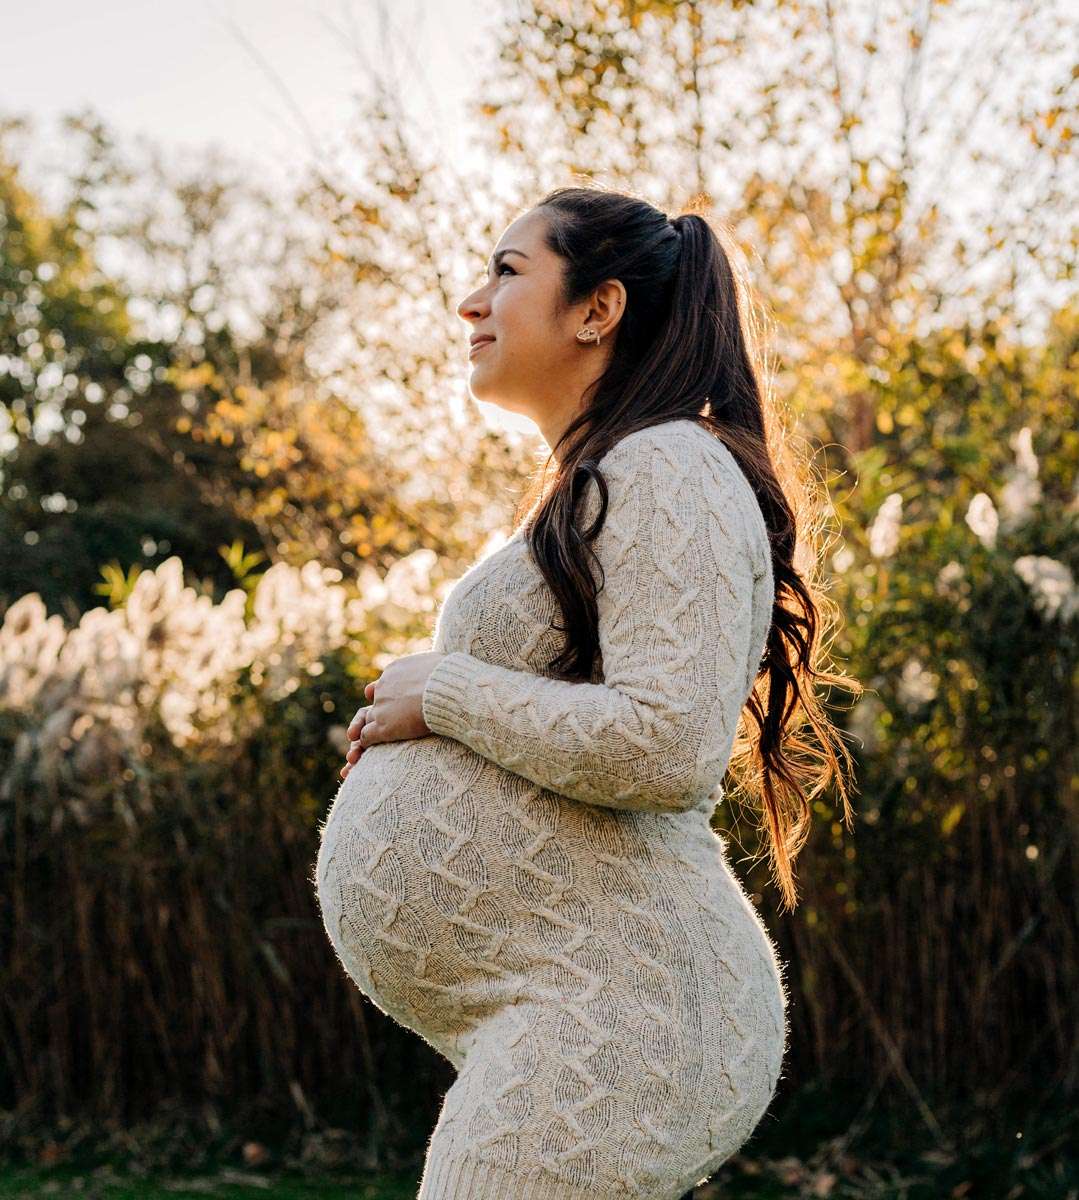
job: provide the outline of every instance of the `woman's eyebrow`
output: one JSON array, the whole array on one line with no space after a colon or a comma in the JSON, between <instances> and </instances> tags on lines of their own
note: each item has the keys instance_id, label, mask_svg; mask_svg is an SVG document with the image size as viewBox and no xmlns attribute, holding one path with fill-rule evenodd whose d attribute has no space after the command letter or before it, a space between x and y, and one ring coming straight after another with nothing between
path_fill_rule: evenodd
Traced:
<instances>
[{"instance_id":1,"label":"woman's eyebrow","mask_svg":"<svg viewBox=\"0 0 1079 1200\"><path fill-rule=\"evenodd\" d=\"M507 248L495 253L493 257L493 265L497 267L503 258L507 255L512 253L517 254L527 259L530 257L527 254L519 250L511 248ZM490 270L492 263L489 261L487 269Z\"/></svg>"}]
</instances>

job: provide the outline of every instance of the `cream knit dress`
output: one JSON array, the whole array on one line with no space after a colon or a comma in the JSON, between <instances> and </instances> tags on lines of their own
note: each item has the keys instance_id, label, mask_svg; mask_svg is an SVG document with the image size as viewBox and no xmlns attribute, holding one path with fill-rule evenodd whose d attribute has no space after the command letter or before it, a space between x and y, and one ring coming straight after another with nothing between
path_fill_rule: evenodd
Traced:
<instances>
[{"instance_id":1,"label":"cream knit dress","mask_svg":"<svg viewBox=\"0 0 1079 1200\"><path fill-rule=\"evenodd\" d=\"M599 462L610 492L605 525L593 545L607 580L598 598L600 654L591 682L566 682L546 674L546 664L562 646L557 606L519 531L457 581L440 608L432 649L445 653L426 683L422 709L432 735L369 747L343 781L322 829L314 880L327 933L348 975L380 1009L425 1039L457 1068L428 1147L419 1200L676 1200L744 1144L773 1098L787 1045L786 992L772 941L726 860L725 845L710 825L740 717L764 649L774 596L767 529L750 485L728 449L696 421L679 418L624 436ZM586 529L600 508L598 486L588 482L580 527Z\"/></svg>"}]
</instances>

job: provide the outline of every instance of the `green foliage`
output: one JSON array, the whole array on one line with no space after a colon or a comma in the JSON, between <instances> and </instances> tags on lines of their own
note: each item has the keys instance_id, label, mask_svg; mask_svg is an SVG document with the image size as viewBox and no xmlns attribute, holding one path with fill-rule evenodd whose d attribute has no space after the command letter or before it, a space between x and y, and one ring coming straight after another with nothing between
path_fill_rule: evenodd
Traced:
<instances>
[{"instance_id":1,"label":"green foliage","mask_svg":"<svg viewBox=\"0 0 1079 1200\"><path fill-rule=\"evenodd\" d=\"M1016 568L1028 555L1052 559L1079 579L1079 507L1074 489L1079 468L1079 439L1066 417L1079 372L1076 310L1059 313L1048 345L1022 349L1001 340L993 326L919 339L877 388L877 444L852 460L856 478L836 505L845 535L842 549L832 557L837 601L848 617L838 649L860 678L869 680L879 714L866 730L872 743L862 782L879 835L909 856L943 854L962 814L974 805L999 804L1020 780L1047 804L1063 803L1068 793L1068 758L1048 749L1072 745L1075 726L1074 684L1079 655L1076 620L1048 614ZM875 517L890 494L903 504L894 553L873 554L870 532ZM1000 529L992 536L978 537L967 520L976 520L978 497ZM1020 424L1032 447L1024 469L1018 464ZM871 851L873 837L858 838Z\"/></svg>"},{"instance_id":2,"label":"green foliage","mask_svg":"<svg viewBox=\"0 0 1079 1200\"><path fill-rule=\"evenodd\" d=\"M249 594L244 614L250 621L254 611L254 597L263 574L254 571L254 567L267 557L259 551L245 552L242 541L236 539L231 545L218 547L218 551L229 567L234 579Z\"/></svg>"},{"instance_id":3,"label":"green foliage","mask_svg":"<svg viewBox=\"0 0 1079 1200\"><path fill-rule=\"evenodd\" d=\"M236 179L170 177L149 164L143 171L158 204L178 214L166 235L136 193L129 166L100 123L85 118L69 122L71 198L51 211L26 187L5 143L20 123L0 124L0 363L0 458L0 541L19 550L0 557L0 604L36 591L50 609L74 617L94 604L103 563L114 561L122 572L152 568L174 555L222 593L237 581L230 560L215 550L220 544L256 546L265 561L300 565L316 553L325 564L353 573L367 563L384 570L426 541L442 549L457 542L449 504L441 530L400 493L414 486L408 461L384 457L373 448L362 409L345 402L337 388L312 380L303 358L313 324L336 317L340 285L298 240L286 241L276 279L258 295L245 294L237 281L248 272L251 249L226 232L242 214L261 245L296 223L277 200ZM146 284L107 275L97 264L99 244L110 236L131 258L156 265ZM126 189L127 206L114 226L104 221ZM131 312L165 314L151 326L133 321ZM170 286L179 259L183 285Z\"/></svg>"},{"instance_id":4,"label":"green foliage","mask_svg":"<svg viewBox=\"0 0 1079 1200\"><path fill-rule=\"evenodd\" d=\"M242 541L236 540L229 546L219 546L218 550L229 566L235 579L247 589L251 589L257 586L259 575L253 574L253 568L266 557L260 552L245 552Z\"/></svg>"},{"instance_id":5,"label":"green foliage","mask_svg":"<svg viewBox=\"0 0 1079 1200\"><path fill-rule=\"evenodd\" d=\"M138 564L133 564L126 573L119 563L114 561L101 567L103 581L93 586L95 593L106 597L110 608L122 607L130 595L136 581L143 570Z\"/></svg>"}]
</instances>

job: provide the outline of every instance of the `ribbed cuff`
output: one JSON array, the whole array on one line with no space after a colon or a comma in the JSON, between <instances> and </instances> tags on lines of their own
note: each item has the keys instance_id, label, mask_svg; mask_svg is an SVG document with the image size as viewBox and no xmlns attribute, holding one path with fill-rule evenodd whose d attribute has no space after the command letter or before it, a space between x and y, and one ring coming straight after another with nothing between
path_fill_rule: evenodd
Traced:
<instances>
[{"instance_id":1,"label":"ribbed cuff","mask_svg":"<svg viewBox=\"0 0 1079 1200\"><path fill-rule=\"evenodd\" d=\"M435 1150L427 1160L417 1200L602 1200L594 1190L574 1187L536 1166L527 1166L516 1172L481 1160L465 1151L444 1154Z\"/></svg>"},{"instance_id":2,"label":"ribbed cuff","mask_svg":"<svg viewBox=\"0 0 1079 1200\"><path fill-rule=\"evenodd\" d=\"M424 720L432 732L454 737L463 730L467 706L465 698L478 670L482 669L484 664L465 652L451 652L440 660L430 674L424 688L421 701L421 707Z\"/></svg>"}]
</instances>

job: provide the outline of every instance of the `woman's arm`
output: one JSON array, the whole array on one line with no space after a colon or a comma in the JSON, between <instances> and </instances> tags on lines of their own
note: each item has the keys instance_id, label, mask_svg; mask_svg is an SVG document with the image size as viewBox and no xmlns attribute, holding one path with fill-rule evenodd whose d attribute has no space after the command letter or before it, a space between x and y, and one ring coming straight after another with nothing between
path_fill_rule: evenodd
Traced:
<instances>
[{"instance_id":1,"label":"woman's arm","mask_svg":"<svg viewBox=\"0 0 1079 1200\"><path fill-rule=\"evenodd\" d=\"M725 446L711 447L691 425L668 423L623 437L599 463L610 489L606 523L593 545L606 579L597 599L604 683L570 682L492 664L460 651L447 654L432 670L422 693L422 715L431 731L454 738L495 763L543 787L576 800L612 808L661 812L685 811L713 793L726 769L739 715L756 673L756 660L750 666L754 562L761 563L747 532L752 526L746 506L757 502ZM584 503L584 528L599 510L598 487L590 481Z\"/></svg>"}]
</instances>

